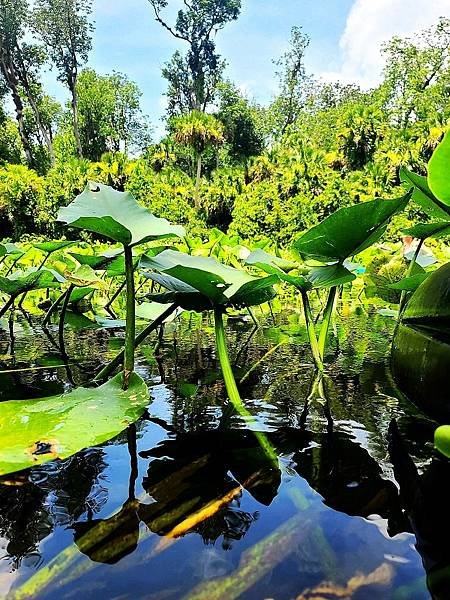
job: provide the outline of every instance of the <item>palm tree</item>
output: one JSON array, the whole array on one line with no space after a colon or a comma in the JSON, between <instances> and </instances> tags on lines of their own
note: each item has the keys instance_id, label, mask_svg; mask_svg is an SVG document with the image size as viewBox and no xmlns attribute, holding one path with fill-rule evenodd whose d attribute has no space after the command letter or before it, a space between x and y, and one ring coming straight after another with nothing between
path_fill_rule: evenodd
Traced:
<instances>
[{"instance_id":1,"label":"palm tree","mask_svg":"<svg viewBox=\"0 0 450 600\"><path fill-rule=\"evenodd\" d=\"M194 110L188 114L178 117L173 120L174 137L177 143L188 146L192 149L196 163L195 207L198 207L199 193L199 189L202 171L202 158L206 150L212 147L218 146L224 142L224 128L221 122L213 116Z\"/></svg>"}]
</instances>

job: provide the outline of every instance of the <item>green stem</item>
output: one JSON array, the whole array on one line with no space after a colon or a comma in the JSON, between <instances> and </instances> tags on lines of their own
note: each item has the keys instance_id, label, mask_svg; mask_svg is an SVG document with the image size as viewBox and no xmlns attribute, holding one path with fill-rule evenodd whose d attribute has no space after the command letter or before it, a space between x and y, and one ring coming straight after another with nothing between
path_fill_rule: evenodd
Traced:
<instances>
[{"instance_id":1,"label":"green stem","mask_svg":"<svg viewBox=\"0 0 450 600\"><path fill-rule=\"evenodd\" d=\"M223 319L223 310L217 306L214 311L216 347L227 392L230 400L237 413L248 420L254 420L253 416L244 406L238 390L230 362L227 345ZM264 451L277 469L278 467L278 459L277 454L264 433L252 430L253 433Z\"/></svg>"},{"instance_id":2,"label":"green stem","mask_svg":"<svg viewBox=\"0 0 450 600\"><path fill-rule=\"evenodd\" d=\"M412 276L414 268L423 245L425 240L421 239L417 247L412 260L409 266L407 273L407 277ZM407 290L403 290L401 295L399 307L399 320L403 313L406 303Z\"/></svg>"},{"instance_id":3,"label":"green stem","mask_svg":"<svg viewBox=\"0 0 450 600\"><path fill-rule=\"evenodd\" d=\"M124 361L124 380L123 387L127 390L130 376L134 372L135 332L136 327L135 322L135 295L134 270L132 250L130 246L125 246L125 261L126 283L126 327L125 338Z\"/></svg>"},{"instance_id":4,"label":"green stem","mask_svg":"<svg viewBox=\"0 0 450 600\"><path fill-rule=\"evenodd\" d=\"M58 332L60 349L62 354L66 356L64 341L64 327L66 314L72 292L75 286L72 284L70 284L69 287L65 293L64 300L62 307L60 316Z\"/></svg>"},{"instance_id":5,"label":"green stem","mask_svg":"<svg viewBox=\"0 0 450 600\"><path fill-rule=\"evenodd\" d=\"M302 300L305 319L308 336L312 353L314 360L316 366L319 371L323 371L324 367L319 349L317 338L315 330L314 321L310 305L308 296L306 291L301 291Z\"/></svg>"},{"instance_id":6,"label":"green stem","mask_svg":"<svg viewBox=\"0 0 450 600\"><path fill-rule=\"evenodd\" d=\"M45 327L48 323L50 319L51 316L56 309L66 296L66 292L64 292L56 299L48 310L44 318L42 323L42 327Z\"/></svg>"},{"instance_id":7,"label":"green stem","mask_svg":"<svg viewBox=\"0 0 450 600\"><path fill-rule=\"evenodd\" d=\"M168 317L178 308L176 304L173 304L159 317L140 332L136 337L134 341L134 347L135 349L154 331L165 322ZM93 380L95 382L103 381L119 367L123 361L125 352L123 350L97 374Z\"/></svg>"},{"instance_id":8,"label":"green stem","mask_svg":"<svg viewBox=\"0 0 450 600\"><path fill-rule=\"evenodd\" d=\"M13 304L16 298L16 296L11 296L9 299L0 311L0 319L6 313Z\"/></svg>"},{"instance_id":9,"label":"green stem","mask_svg":"<svg viewBox=\"0 0 450 600\"><path fill-rule=\"evenodd\" d=\"M329 329L332 317L334 310L337 292L337 286L335 286L330 289L322 323L319 335L318 343L318 347L321 359L323 361Z\"/></svg>"}]
</instances>

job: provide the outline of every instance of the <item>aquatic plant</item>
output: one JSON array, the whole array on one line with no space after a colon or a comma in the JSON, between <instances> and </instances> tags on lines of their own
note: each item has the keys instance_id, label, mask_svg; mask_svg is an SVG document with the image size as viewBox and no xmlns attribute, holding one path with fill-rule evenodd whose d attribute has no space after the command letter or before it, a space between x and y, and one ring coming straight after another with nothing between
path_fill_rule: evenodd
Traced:
<instances>
[{"instance_id":1,"label":"aquatic plant","mask_svg":"<svg viewBox=\"0 0 450 600\"><path fill-rule=\"evenodd\" d=\"M118 192L107 186L90 182L79 196L67 207L61 209L58 215L58 220L76 228L83 229L108 238L123 245L124 249L126 284L126 325L124 363L124 386L126 387L130 374L134 371L135 327L135 299L134 268L132 248L136 246L152 240L183 236L185 232L183 227L171 225L166 219L157 218L138 204L130 192Z\"/></svg>"}]
</instances>

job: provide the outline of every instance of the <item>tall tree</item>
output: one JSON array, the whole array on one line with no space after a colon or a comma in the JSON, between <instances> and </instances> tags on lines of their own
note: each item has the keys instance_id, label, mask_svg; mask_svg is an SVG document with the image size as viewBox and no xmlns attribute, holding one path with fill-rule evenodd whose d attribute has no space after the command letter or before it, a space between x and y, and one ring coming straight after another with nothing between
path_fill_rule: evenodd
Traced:
<instances>
[{"instance_id":1,"label":"tall tree","mask_svg":"<svg viewBox=\"0 0 450 600\"><path fill-rule=\"evenodd\" d=\"M415 122L425 119L427 115L434 113L436 119L442 118L444 123L449 114L450 92L450 18L441 18L436 25L423 31L412 38L403 38L395 37L385 45L384 52L386 63L384 74L384 82L380 90L380 94L387 109L398 126L403 129Z\"/></svg>"},{"instance_id":2,"label":"tall tree","mask_svg":"<svg viewBox=\"0 0 450 600\"><path fill-rule=\"evenodd\" d=\"M229 152L232 158L237 162L247 164L249 158L261 154L264 147L264 138L260 124L260 118L261 108L251 104L235 85L229 81L225 81L218 86L218 99L217 104L218 108L217 117L223 124L225 128L225 136L229 144Z\"/></svg>"},{"instance_id":3,"label":"tall tree","mask_svg":"<svg viewBox=\"0 0 450 600\"><path fill-rule=\"evenodd\" d=\"M279 59L273 62L278 69L277 74L279 81L279 87L280 91L271 108L276 126L276 135L283 135L289 126L294 124L304 107L307 99L310 80L306 73L304 62L305 52L310 42L309 37L303 33L301 27L293 27L291 31L291 35L289 48L285 54Z\"/></svg>"},{"instance_id":4,"label":"tall tree","mask_svg":"<svg viewBox=\"0 0 450 600\"><path fill-rule=\"evenodd\" d=\"M116 152L121 151L125 153L143 150L149 145L151 134L150 127L140 108L140 101L141 93L137 85L121 73L114 73L110 75L100 75L91 69L85 69L80 74L77 85L77 92L79 107L79 123L80 135L84 156L94 161L98 161L103 153L110 151Z\"/></svg>"},{"instance_id":5,"label":"tall tree","mask_svg":"<svg viewBox=\"0 0 450 600\"><path fill-rule=\"evenodd\" d=\"M89 20L92 9L92 0L36 0L34 11L33 27L37 35L41 38L45 45L52 63L58 71L58 80L68 87L71 95L71 102L74 134L76 142L77 152L81 158L83 154L79 131L78 101L77 94L77 82L80 66L87 61L89 52L92 46L91 36L93 27Z\"/></svg>"},{"instance_id":6,"label":"tall tree","mask_svg":"<svg viewBox=\"0 0 450 600\"><path fill-rule=\"evenodd\" d=\"M33 163L32 143L27 135L24 120L24 96L27 100L34 117L41 138L47 147L51 160L54 160L53 148L50 135L42 119L36 96L36 90L40 88L38 80L38 72L45 59L45 55L40 47L35 44L29 44L23 41L26 33L25 24L29 17L27 0L0 0L0 72L6 85L11 93L15 108L19 131L27 162L32 167Z\"/></svg>"},{"instance_id":7,"label":"tall tree","mask_svg":"<svg viewBox=\"0 0 450 600\"><path fill-rule=\"evenodd\" d=\"M169 87L167 94L168 98L168 115L172 116L195 110L205 112L207 107L214 99L218 83L221 79L226 62L216 53L215 36L227 23L237 19L240 13L241 5L241 0L184 0L184 7L178 11L176 22L172 26L164 17L162 13L169 4L169 0L149 0L154 12L155 18L173 37L188 44L188 50L184 56L179 50L173 56L170 62L166 64L163 70L163 77L168 81Z\"/></svg>"}]
</instances>

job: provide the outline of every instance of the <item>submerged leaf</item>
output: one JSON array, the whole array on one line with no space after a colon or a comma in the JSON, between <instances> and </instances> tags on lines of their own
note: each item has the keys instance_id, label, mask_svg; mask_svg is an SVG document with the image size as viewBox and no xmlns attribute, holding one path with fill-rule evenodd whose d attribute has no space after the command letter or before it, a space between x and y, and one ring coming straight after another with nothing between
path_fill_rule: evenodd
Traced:
<instances>
[{"instance_id":1,"label":"submerged leaf","mask_svg":"<svg viewBox=\"0 0 450 600\"><path fill-rule=\"evenodd\" d=\"M156 217L145 208L138 203L130 192L119 192L106 185L90 182L82 193L67 207L60 209L57 219L71 226L90 231L109 238L126 246L134 246L152 240L170 237L183 237L185 233L184 227L171 225L166 219Z\"/></svg>"},{"instance_id":2,"label":"submerged leaf","mask_svg":"<svg viewBox=\"0 0 450 600\"><path fill-rule=\"evenodd\" d=\"M0 476L18 471L56 459L64 459L88 447L106 442L114 437L141 416L149 402L148 388L142 379L136 374L131 375L128 391L122 389L123 375L119 374L99 388L77 388L66 394L35 400L13 400L0 403Z\"/></svg>"}]
</instances>

